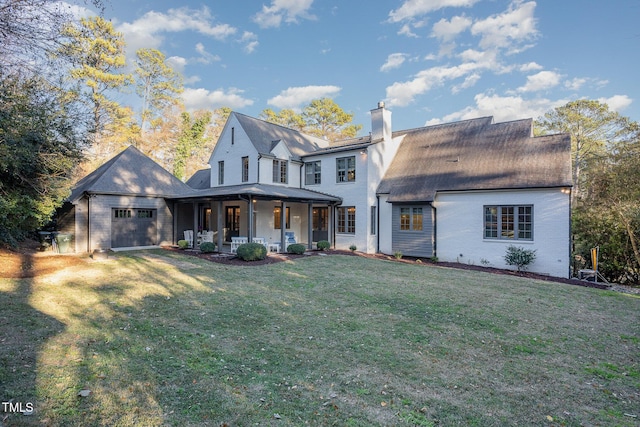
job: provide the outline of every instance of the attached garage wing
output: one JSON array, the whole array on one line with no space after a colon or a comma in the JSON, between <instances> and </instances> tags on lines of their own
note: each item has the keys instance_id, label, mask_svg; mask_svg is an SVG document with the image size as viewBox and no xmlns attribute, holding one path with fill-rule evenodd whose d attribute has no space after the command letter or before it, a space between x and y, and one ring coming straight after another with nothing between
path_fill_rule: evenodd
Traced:
<instances>
[{"instance_id":1,"label":"attached garage wing","mask_svg":"<svg viewBox=\"0 0 640 427\"><path fill-rule=\"evenodd\" d=\"M111 215L111 248L147 246L158 245L157 220L157 209L116 208L113 208Z\"/></svg>"}]
</instances>

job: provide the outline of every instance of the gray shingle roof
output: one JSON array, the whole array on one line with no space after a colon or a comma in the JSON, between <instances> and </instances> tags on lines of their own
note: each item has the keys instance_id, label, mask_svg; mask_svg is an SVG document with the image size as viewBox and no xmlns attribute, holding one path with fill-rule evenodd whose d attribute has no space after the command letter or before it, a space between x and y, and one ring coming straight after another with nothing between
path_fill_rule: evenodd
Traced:
<instances>
[{"instance_id":1,"label":"gray shingle roof","mask_svg":"<svg viewBox=\"0 0 640 427\"><path fill-rule=\"evenodd\" d=\"M93 194L115 194L145 196L169 197L188 194L194 191L132 145L127 148L78 182L72 190L69 201L75 202L86 193Z\"/></svg>"},{"instance_id":2,"label":"gray shingle roof","mask_svg":"<svg viewBox=\"0 0 640 427\"><path fill-rule=\"evenodd\" d=\"M394 133L394 137L404 137L394 159L378 188L378 194L389 194L389 202L433 201L436 193L440 191L538 188L571 186L570 136L565 134L537 137L531 137L532 119L493 124L492 116L477 119L427 127Z\"/></svg>"},{"instance_id":3,"label":"gray shingle roof","mask_svg":"<svg viewBox=\"0 0 640 427\"><path fill-rule=\"evenodd\" d=\"M185 183L190 187L194 189L205 189L210 187L211 181L210 183L211 171L210 167L196 171Z\"/></svg>"},{"instance_id":4,"label":"gray shingle roof","mask_svg":"<svg viewBox=\"0 0 640 427\"><path fill-rule=\"evenodd\" d=\"M273 148L273 142L281 140L286 144L293 156L299 157L317 150L328 146L329 142L320 138L302 133L298 131L248 116L235 112L233 113L254 145L259 154L268 154Z\"/></svg>"}]
</instances>

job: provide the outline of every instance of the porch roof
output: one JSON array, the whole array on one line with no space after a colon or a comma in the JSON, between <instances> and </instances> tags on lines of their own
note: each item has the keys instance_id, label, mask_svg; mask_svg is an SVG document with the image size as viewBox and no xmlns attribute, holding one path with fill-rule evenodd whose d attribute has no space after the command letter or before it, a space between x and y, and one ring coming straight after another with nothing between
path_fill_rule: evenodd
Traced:
<instances>
[{"instance_id":1,"label":"porch roof","mask_svg":"<svg viewBox=\"0 0 640 427\"><path fill-rule=\"evenodd\" d=\"M299 188L275 185L254 183L252 184L246 184L227 186L213 187L204 189L196 190L179 199L184 201L198 199L234 200L244 196L245 197L251 196L256 199L271 200L283 200L295 202L311 202L342 203L342 198L332 195L320 192Z\"/></svg>"}]
</instances>

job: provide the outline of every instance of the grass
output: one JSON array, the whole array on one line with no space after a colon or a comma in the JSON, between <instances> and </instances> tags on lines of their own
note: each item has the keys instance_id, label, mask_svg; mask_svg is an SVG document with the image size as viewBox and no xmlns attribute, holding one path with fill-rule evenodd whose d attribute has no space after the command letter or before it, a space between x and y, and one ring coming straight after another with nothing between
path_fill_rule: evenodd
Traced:
<instances>
[{"instance_id":1,"label":"grass","mask_svg":"<svg viewBox=\"0 0 640 427\"><path fill-rule=\"evenodd\" d=\"M383 261L351 256L318 256L263 266L236 267L211 263L172 252L154 251L124 254L104 262L93 262L32 279L0 279L0 400L35 404L35 414L0 413L0 425L193 426L279 425L406 426L466 425L489 426L516 425L638 425L640 402L640 299L624 294L483 273ZM78 397L79 390L91 390L88 397Z\"/></svg>"}]
</instances>

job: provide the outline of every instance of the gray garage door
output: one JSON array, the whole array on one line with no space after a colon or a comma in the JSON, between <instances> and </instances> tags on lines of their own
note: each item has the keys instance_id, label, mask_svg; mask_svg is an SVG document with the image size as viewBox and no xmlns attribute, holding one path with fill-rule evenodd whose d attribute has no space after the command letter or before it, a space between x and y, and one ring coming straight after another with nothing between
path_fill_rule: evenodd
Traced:
<instances>
[{"instance_id":1,"label":"gray garage door","mask_svg":"<svg viewBox=\"0 0 640 427\"><path fill-rule=\"evenodd\" d=\"M157 245L157 209L151 209L113 208L112 212L111 248L145 246Z\"/></svg>"}]
</instances>

